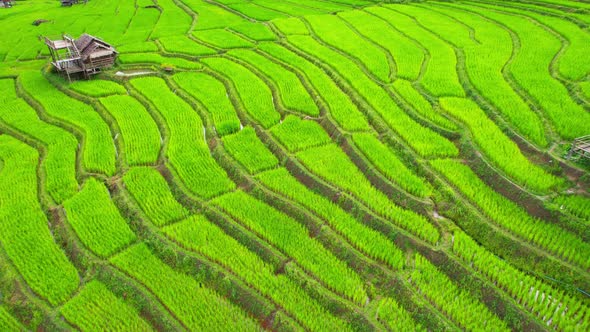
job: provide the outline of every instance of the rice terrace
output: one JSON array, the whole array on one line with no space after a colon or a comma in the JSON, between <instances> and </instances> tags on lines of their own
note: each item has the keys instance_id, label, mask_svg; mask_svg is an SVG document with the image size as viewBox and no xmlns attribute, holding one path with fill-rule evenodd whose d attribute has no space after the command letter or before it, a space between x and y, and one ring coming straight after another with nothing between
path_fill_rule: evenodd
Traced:
<instances>
[{"instance_id":1,"label":"rice terrace","mask_svg":"<svg viewBox=\"0 0 590 332\"><path fill-rule=\"evenodd\" d=\"M590 0L463 0L435 1L321 0L0 0L0 331L590 331Z\"/></svg>"}]
</instances>

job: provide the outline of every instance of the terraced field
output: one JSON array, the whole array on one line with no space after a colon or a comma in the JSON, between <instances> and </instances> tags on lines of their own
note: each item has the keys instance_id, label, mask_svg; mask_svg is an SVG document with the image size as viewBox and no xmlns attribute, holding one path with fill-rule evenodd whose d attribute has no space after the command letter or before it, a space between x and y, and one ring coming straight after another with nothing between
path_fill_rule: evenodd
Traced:
<instances>
[{"instance_id":1,"label":"terraced field","mask_svg":"<svg viewBox=\"0 0 590 332\"><path fill-rule=\"evenodd\" d=\"M0 331L152 331L444 331L590 331L590 161L566 158L573 138L590 134L590 4L586 0L438 1L399 3L373 0L93 0L66 8L57 1L21 0L0 12L0 48ZM70 82L51 70L48 51L39 36L59 36L63 31L75 37L87 32L113 44L120 53L116 66L87 81Z\"/></svg>"}]
</instances>

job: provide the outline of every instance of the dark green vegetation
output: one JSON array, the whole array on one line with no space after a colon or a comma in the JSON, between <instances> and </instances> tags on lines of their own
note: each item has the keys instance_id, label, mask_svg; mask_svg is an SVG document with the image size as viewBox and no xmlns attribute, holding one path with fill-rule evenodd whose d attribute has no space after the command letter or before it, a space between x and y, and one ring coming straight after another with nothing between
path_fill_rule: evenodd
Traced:
<instances>
[{"instance_id":1,"label":"dark green vegetation","mask_svg":"<svg viewBox=\"0 0 590 332\"><path fill-rule=\"evenodd\" d=\"M12 8L0 8L0 25L17 32L0 34L0 330L97 331L421 331L590 330L590 162L565 158L572 139L590 133L590 4L584 0L469 1L397 3L371 0L95 0L63 9L57 1L21 0ZM41 35L55 37L63 31L76 37L85 31L113 44L120 53L117 65L88 81L69 82L52 71Z\"/></svg>"}]
</instances>

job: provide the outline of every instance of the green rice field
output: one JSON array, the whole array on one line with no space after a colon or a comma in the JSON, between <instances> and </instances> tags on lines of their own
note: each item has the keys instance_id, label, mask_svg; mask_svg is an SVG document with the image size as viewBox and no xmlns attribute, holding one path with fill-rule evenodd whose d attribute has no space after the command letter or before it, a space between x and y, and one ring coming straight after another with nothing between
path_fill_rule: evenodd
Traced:
<instances>
[{"instance_id":1,"label":"green rice field","mask_svg":"<svg viewBox=\"0 0 590 332\"><path fill-rule=\"evenodd\" d=\"M16 0L10 8L0 7L0 300L0 331L583 331L590 331L590 159L570 152L576 139L590 134L590 0L451 0L447 1L309 0L90 0L64 7L57 0ZM44 38L61 39L64 33L75 38L87 33L112 45L117 51L116 63L87 79L57 72Z\"/></svg>"}]
</instances>

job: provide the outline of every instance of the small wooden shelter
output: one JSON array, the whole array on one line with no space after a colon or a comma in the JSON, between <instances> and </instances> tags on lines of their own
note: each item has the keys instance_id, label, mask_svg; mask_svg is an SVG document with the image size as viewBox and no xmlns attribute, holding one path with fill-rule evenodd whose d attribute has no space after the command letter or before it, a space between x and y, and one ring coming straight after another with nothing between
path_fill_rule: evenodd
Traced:
<instances>
[{"instance_id":1,"label":"small wooden shelter","mask_svg":"<svg viewBox=\"0 0 590 332\"><path fill-rule=\"evenodd\" d=\"M102 68L107 68L113 66L118 52L109 44L93 36L84 34L77 39L75 39L67 35L63 35L61 40L51 40L45 36L45 42L48 47L53 60L52 65L60 72L65 73L70 81L72 75L80 73L87 79L92 75L100 72Z\"/></svg>"},{"instance_id":2,"label":"small wooden shelter","mask_svg":"<svg viewBox=\"0 0 590 332\"><path fill-rule=\"evenodd\" d=\"M66 7L73 6L71 5L75 4L79 3L79 0L60 0L62 6Z\"/></svg>"},{"instance_id":3,"label":"small wooden shelter","mask_svg":"<svg viewBox=\"0 0 590 332\"><path fill-rule=\"evenodd\" d=\"M580 137L574 140L574 141L568 155L568 159L570 159L575 155L582 157L590 158L590 135Z\"/></svg>"}]
</instances>

